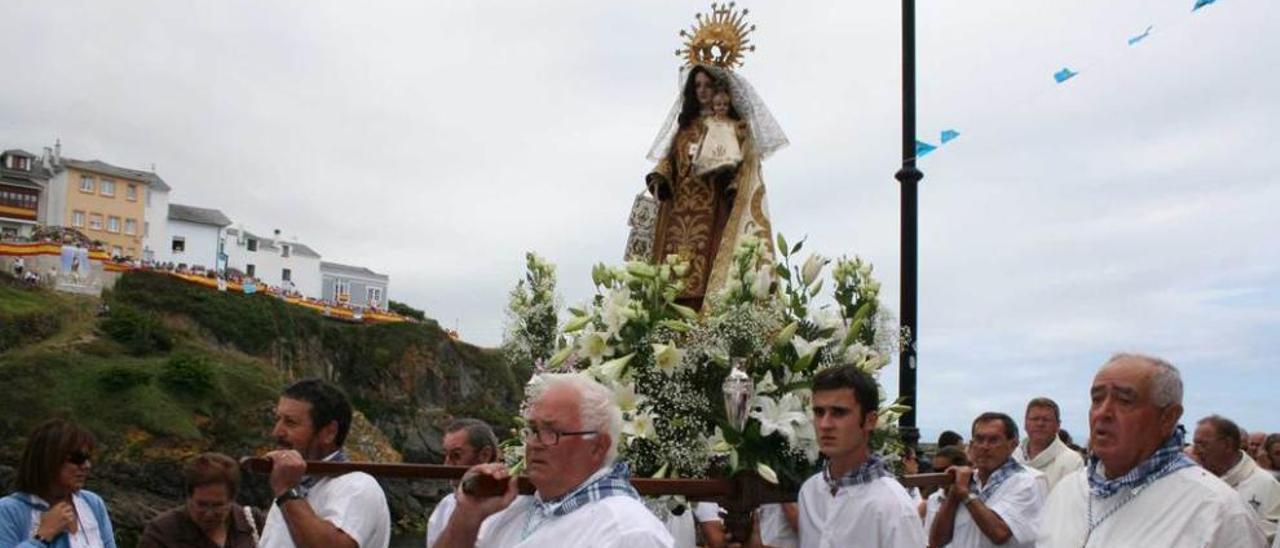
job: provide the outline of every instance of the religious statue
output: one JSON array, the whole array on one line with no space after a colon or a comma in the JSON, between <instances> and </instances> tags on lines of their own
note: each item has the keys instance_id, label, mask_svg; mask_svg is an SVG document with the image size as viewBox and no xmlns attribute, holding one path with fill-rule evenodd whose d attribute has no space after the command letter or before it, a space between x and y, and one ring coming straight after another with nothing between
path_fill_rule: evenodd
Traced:
<instances>
[{"instance_id":1,"label":"religious statue","mask_svg":"<svg viewBox=\"0 0 1280 548\"><path fill-rule=\"evenodd\" d=\"M744 236L754 236L772 242L760 161L788 143L785 135L747 80L732 69L741 65L744 52L754 50L746 36L756 28L745 23L746 10L737 11L732 4L713 4L710 15L699 14L690 32L681 30L685 46L676 53L687 61L680 73L680 93L647 157L658 163L645 178L648 193L657 200L657 214L647 226L637 224L633 215L633 242L638 232L651 231L651 239L640 245L628 244L629 257L659 262L674 254L690 264L678 302L697 309L724 284L737 245ZM651 207L638 198L636 208ZM648 256L636 256L638 250L649 251Z\"/></svg>"}]
</instances>

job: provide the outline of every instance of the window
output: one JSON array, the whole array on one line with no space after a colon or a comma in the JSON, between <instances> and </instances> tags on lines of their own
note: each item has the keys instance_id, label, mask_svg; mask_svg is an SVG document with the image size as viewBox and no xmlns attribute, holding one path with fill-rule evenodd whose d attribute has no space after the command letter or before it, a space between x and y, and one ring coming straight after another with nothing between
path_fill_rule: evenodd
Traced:
<instances>
[{"instance_id":1,"label":"window","mask_svg":"<svg viewBox=\"0 0 1280 548\"><path fill-rule=\"evenodd\" d=\"M83 192L90 193L94 192L94 181L93 177L86 175L81 176L80 190Z\"/></svg>"},{"instance_id":2,"label":"window","mask_svg":"<svg viewBox=\"0 0 1280 548\"><path fill-rule=\"evenodd\" d=\"M115 193L115 182L109 179L103 179L100 184L99 189L100 195L108 197L114 197Z\"/></svg>"},{"instance_id":3,"label":"window","mask_svg":"<svg viewBox=\"0 0 1280 548\"><path fill-rule=\"evenodd\" d=\"M124 226L124 233L128 235L136 235L137 231L136 220L134 219L126 219Z\"/></svg>"},{"instance_id":4,"label":"window","mask_svg":"<svg viewBox=\"0 0 1280 548\"><path fill-rule=\"evenodd\" d=\"M109 216L107 222L107 232L118 233L120 232L120 218L115 216Z\"/></svg>"},{"instance_id":5,"label":"window","mask_svg":"<svg viewBox=\"0 0 1280 548\"><path fill-rule=\"evenodd\" d=\"M84 227L85 223L85 213L82 211L73 211L72 220L72 226L80 228Z\"/></svg>"},{"instance_id":6,"label":"window","mask_svg":"<svg viewBox=\"0 0 1280 548\"><path fill-rule=\"evenodd\" d=\"M137 255L136 248L130 247L126 249L126 257L134 258Z\"/></svg>"},{"instance_id":7,"label":"window","mask_svg":"<svg viewBox=\"0 0 1280 548\"><path fill-rule=\"evenodd\" d=\"M282 270L282 281L287 282L291 282L291 269L286 268Z\"/></svg>"},{"instance_id":8,"label":"window","mask_svg":"<svg viewBox=\"0 0 1280 548\"><path fill-rule=\"evenodd\" d=\"M350 290L349 281L341 278L337 278L334 283L335 291L335 296L340 295L349 295Z\"/></svg>"},{"instance_id":9,"label":"window","mask_svg":"<svg viewBox=\"0 0 1280 548\"><path fill-rule=\"evenodd\" d=\"M149 222L144 221L144 227L143 236L145 237L149 237Z\"/></svg>"},{"instance_id":10,"label":"window","mask_svg":"<svg viewBox=\"0 0 1280 548\"><path fill-rule=\"evenodd\" d=\"M171 249L173 253L183 253L185 250L185 238L181 236L174 236L172 242Z\"/></svg>"},{"instance_id":11,"label":"window","mask_svg":"<svg viewBox=\"0 0 1280 548\"><path fill-rule=\"evenodd\" d=\"M282 245L282 252L281 256L286 258L290 257L290 252L291 250L289 245Z\"/></svg>"},{"instance_id":12,"label":"window","mask_svg":"<svg viewBox=\"0 0 1280 548\"><path fill-rule=\"evenodd\" d=\"M145 195L145 199L146 207L152 207L152 192L150 188L147 188Z\"/></svg>"},{"instance_id":13,"label":"window","mask_svg":"<svg viewBox=\"0 0 1280 548\"><path fill-rule=\"evenodd\" d=\"M247 240L247 250L251 252L256 252L258 247L258 240L251 238Z\"/></svg>"},{"instance_id":14,"label":"window","mask_svg":"<svg viewBox=\"0 0 1280 548\"><path fill-rule=\"evenodd\" d=\"M367 298L366 303L371 307L377 307L381 306L382 300L382 288L376 287L369 287L367 290Z\"/></svg>"},{"instance_id":15,"label":"window","mask_svg":"<svg viewBox=\"0 0 1280 548\"><path fill-rule=\"evenodd\" d=\"M137 184L128 184L126 188L126 199L130 201L137 201Z\"/></svg>"},{"instance_id":16,"label":"window","mask_svg":"<svg viewBox=\"0 0 1280 548\"><path fill-rule=\"evenodd\" d=\"M89 220L89 228L95 230L102 230L103 226L103 215L94 213L90 215Z\"/></svg>"},{"instance_id":17,"label":"window","mask_svg":"<svg viewBox=\"0 0 1280 548\"><path fill-rule=\"evenodd\" d=\"M247 264L245 272L246 276L251 277L251 278L256 276L256 270L255 265L251 264Z\"/></svg>"},{"instance_id":18,"label":"window","mask_svg":"<svg viewBox=\"0 0 1280 548\"><path fill-rule=\"evenodd\" d=\"M112 246L111 256L114 258L123 257L123 251L120 246Z\"/></svg>"}]
</instances>

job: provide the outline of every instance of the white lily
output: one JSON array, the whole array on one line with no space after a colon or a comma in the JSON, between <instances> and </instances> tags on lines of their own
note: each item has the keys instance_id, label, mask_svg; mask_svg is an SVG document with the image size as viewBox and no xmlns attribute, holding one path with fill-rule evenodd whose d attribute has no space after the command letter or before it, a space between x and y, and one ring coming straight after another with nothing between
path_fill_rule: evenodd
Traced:
<instances>
[{"instance_id":1,"label":"white lily","mask_svg":"<svg viewBox=\"0 0 1280 548\"><path fill-rule=\"evenodd\" d=\"M622 287L614 287L605 296L601 312L601 318L606 328L606 338L612 338L618 335L628 319L630 300L630 294L628 290Z\"/></svg>"},{"instance_id":2,"label":"white lily","mask_svg":"<svg viewBox=\"0 0 1280 548\"><path fill-rule=\"evenodd\" d=\"M801 275L801 281L806 287L811 285L818 277L822 270L829 261L828 259L816 253L812 253L802 266Z\"/></svg>"},{"instance_id":3,"label":"white lily","mask_svg":"<svg viewBox=\"0 0 1280 548\"><path fill-rule=\"evenodd\" d=\"M610 382L619 382L624 369L629 362L635 355L635 352L631 354L605 362L599 366L599 373L603 380Z\"/></svg>"},{"instance_id":4,"label":"white lily","mask_svg":"<svg viewBox=\"0 0 1280 548\"><path fill-rule=\"evenodd\" d=\"M766 299L769 295L773 280L772 277L772 270L765 264L756 272L751 287L751 291L754 298L758 300Z\"/></svg>"},{"instance_id":5,"label":"white lily","mask_svg":"<svg viewBox=\"0 0 1280 548\"><path fill-rule=\"evenodd\" d=\"M767 371L764 376L756 385L756 394L765 394L775 392L779 389L775 382L771 371Z\"/></svg>"},{"instance_id":6,"label":"white lily","mask_svg":"<svg viewBox=\"0 0 1280 548\"><path fill-rule=\"evenodd\" d=\"M813 341L809 341L798 335L792 338L792 344L801 359L819 350L829 342L827 339L817 339Z\"/></svg>"},{"instance_id":7,"label":"white lily","mask_svg":"<svg viewBox=\"0 0 1280 548\"><path fill-rule=\"evenodd\" d=\"M631 383L619 382L614 384L613 388L615 401L618 405L621 411L625 413L635 410L640 400L635 391L634 385Z\"/></svg>"},{"instance_id":8,"label":"white lily","mask_svg":"<svg viewBox=\"0 0 1280 548\"><path fill-rule=\"evenodd\" d=\"M591 331L589 332L584 332L577 340L582 355L590 359L591 364L598 364L606 357L612 354L613 348L607 342L604 334L597 332Z\"/></svg>"},{"instance_id":9,"label":"white lily","mask_svg":"<svg viewBox=\"0 0 1280 548\"><path fill-rule=\"evenodd\" d=\"M656 367L664 373L670 375L677 371L682 360L684 353L673 344L668 345L656 344L652 344Z\"/></svg>"},{"instance_id":10,"label":"white lily","mask_svg":"<svg viewBox=\"0 0 1280 548\"><path fill-rule=\"evenodd\" d=\"M633 438L652 438L656 436L653 418L649 413L635 413L629 421L624 421L622 431Z\"/></svg>"},{"instance_id":11,"label":"white lily","mask_svg":"<svg viewBox=\"0 0 1280 548\"><path fill-rule=\"evenodd\" d=\"M755 409L750 415L761 422L761 436L767 437L775 432L781 433L791 444L795 437L795 426L807 419L801 409L800 401L790 393L777 400L766 396L757 396L752 404Z\"/></svg>"},{"instance_id":12,"label":"white lily","mask_svg":"<svg viewBox=\"0 0 1280 548\"><path fill-rule=\"evenodd\" d=\"M719 426L715 426L713 435L706 439L706 445L712 453L725 453L732 450L732 447L724 438L723 432Z\"/></svg>"},{"instance_id":13,"label":"white lily","mask_svg":"<svg viewBox=\"0 0 1280 548\"><path fill-rule=\"evenodd\" d=\"M819 447L816 438L816 432L813 423L806 417L805 422L795 428L796 434L795 446L805 452L806 459L811 463L817 461L819 454Z\"/></svg>"}]
</instances>

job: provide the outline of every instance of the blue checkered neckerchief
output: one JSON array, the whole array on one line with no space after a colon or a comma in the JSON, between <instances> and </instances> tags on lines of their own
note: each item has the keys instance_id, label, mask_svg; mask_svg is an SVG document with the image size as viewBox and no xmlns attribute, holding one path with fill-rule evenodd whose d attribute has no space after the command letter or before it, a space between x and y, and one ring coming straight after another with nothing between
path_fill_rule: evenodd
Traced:
<instances>
[{"instance_id":1,"label":"blue checkered neckerchief","mask_svg":"<svg viewBox=\"0 0 1280 548\"><path fill-rule=\"evenodd\" d=\"M876 479L884 477L893 477L894 475L882 457L872 452L864 463L839 478L831 478L829 474L829 464L823 468L823 478L829 488L831 495L835 496L841 487L848 487L867 483Z\"/></svg>"},{"instance_id":2,"label":"blue checkered neckerchief","mask_svg":"<svg viewBox=\"0 0 1280 548\"><path fill-rule=\"evenodd\" d=\"M313 476L304 476L299 485L305 497L321 478ZM329 462L347 462L348 459L343 450L339 449L322 460Z\"/></svg>"},{"instance_id":3,"label":"blue checkered neckerchief","mask_svg":"<svg viewBox=\"0 0 1280 548\"><path fill-rule=\"evenodd\" d=\"M639 501L640 497L629 481L630 473L626 463L619 461L606 473L594 479L590 479L572 491L560 497L544 501L535 496L524 528L523 537L527 538L542 524L555 518L565 516L591 503L608 497L619 496L629 497Z\"/></svg>"},{"instance_id":4,"label":"blue checkered neckerchief","mask_svg":"<svg viewBox=\"0 0 1280 548\"><path fill-rule=\"evenodd\" d=\"M1091 495L1105 500L1126 488L1132 491L1137 491L1161 478L1181 469L1194 466L1194 462L1182 452L1185 430L1180 424L1168 439L1148 458L1127 473L1117 478L1108 481L1100 469L1100 461L1095 454L1089 457L1087 474Z\"/></svg>"},{"instance_id":5,"label":"blue checkered neckerchief","mask_svg":"<svg viewBox=\"0 0 1280 548\"><path fill-rule=\"evenodd\" d=\"M972 476L970 484L971 492L975 492L981 500L985 503L1006 480L1015 474L1024 470L1024 467L1013 458L1009 458L1007 461L994 471L993 471L985 485L979 488L978 483L978 478L976 473Z\"/></svg>"}]
</instances>

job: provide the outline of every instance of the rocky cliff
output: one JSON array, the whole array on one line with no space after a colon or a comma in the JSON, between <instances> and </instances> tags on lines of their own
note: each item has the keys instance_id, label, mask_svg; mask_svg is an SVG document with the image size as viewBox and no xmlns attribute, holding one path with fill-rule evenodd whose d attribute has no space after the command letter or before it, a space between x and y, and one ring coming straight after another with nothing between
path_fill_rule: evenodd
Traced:
<instances>
[{"instance_id":1,"label":"rocky cliff","mask_svg":"<svg viewBox=\"0 0 1280 548\"><path fill-rule=\"evenodd\" d=\"M347 390L359 414L348 445L351 452L373 461L440 462L440 430L452 416L478 416L501 428L510 427L528 371L512 371L497 352L450 339L434 322L376 325L342 324L268 296L219 293L160 274L139 272L125 274L100 300L17 287L11 280L0 279L0 335L0 393L0 465L14 465L29 430L45 418L64 415L93 429L102 446L89 488L106 495L125 546L150 516L181 501L180 465L183 458L210 449L236 456L259 454L269 447L270 412L280 389L290 380L317 375L335 382ZM401 529L420 528L440 485L386 482L394 519ZM241 500L265 507L268 495L261 478L249 478ZM7 487L12 471L0 466L0 480Z\"/></svg>"}]
</instances>

